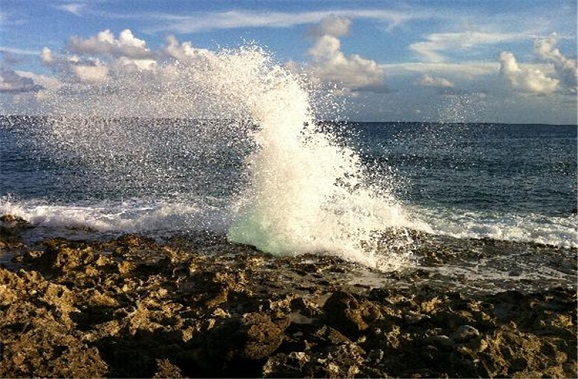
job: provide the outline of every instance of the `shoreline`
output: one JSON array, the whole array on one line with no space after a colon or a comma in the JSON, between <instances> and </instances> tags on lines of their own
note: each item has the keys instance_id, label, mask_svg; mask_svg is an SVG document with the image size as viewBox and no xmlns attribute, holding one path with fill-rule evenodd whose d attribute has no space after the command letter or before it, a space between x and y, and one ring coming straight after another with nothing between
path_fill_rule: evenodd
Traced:
<instances>
[{"instance_id":1,"label":"shoreline","mask_svg":"<svg viewBox=\"0 0 578 379\"><path fill-rule=\"evenodd\" d=\"M563 281L545 286L511 270L512 289L505 280L501 289L472 291L484 280L443 274L443 267L467 267L458 255L469 251L472 264L492 258L490 251L522 246L524 251L537 251L536 256L551 253L536 246L486 241L480 251L481 242L449 241L445 246L436 241L424 241L419 252L423 266L404 272L380 273L331 256L308 254L292 257L273 257L248 246L228 244L214 236L209 251L200 251L194 241L179 238L161 243L143 235L126 235L103 241L83 241L58 238L47 239L32 247L21 243L20 235L28 226L24 220L3 216L0 231L0 254L12 254L12 265L0 264L0 377L54 376L59 377L342 377L486 377L507 376L518 377L571 377L577 372L576 287ZM553 266L575 279L575 251L571 249L568 259L556 263L556 251L547 257Z\"/></svg>"}]
</instances>

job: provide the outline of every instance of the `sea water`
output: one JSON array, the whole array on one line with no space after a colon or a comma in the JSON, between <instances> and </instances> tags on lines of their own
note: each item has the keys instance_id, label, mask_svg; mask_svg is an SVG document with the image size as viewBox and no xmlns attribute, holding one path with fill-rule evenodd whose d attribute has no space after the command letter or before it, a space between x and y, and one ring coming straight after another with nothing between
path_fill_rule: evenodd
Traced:
<instances>
[{"instance_id":1,"label":"sea water","mask_svg":"<svg viewBox=\"0 0 578 379\"><path fill-rule=\"evenodd\" d=\"M158 68L166 73L164 87L149 82L142 72L118 78L95 91L82 91L70 84L68 90L45 95L51 111L44 117L2 117L0 127L0 213L17 215L52 234L72 236L80 230L109 235L132 232L160 236L206 231L224 234L231 242L248 244L277 255L312 253L331 254L383 270L395 269L411 263L412 229L433 235L531 242L573 248L578 246L576 227L576 126L550 125L508 125L447 123L379 123L325 122L319 109L332 99L312 90L306 79L276 64L269 55L254 46L234 51L190 55L188 61L170 62Z\"/></svg>"}]
</instances>

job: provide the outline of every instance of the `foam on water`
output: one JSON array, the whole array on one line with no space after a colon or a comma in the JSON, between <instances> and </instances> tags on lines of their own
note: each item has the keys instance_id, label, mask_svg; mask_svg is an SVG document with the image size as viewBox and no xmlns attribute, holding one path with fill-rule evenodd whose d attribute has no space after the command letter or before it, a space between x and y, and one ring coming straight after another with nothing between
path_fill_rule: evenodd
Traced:
<instances>
[{"instance_id":1,"label":"foam on water","mask_svg":"<svg viewBox=\"0 0 578 379\"><path fill-rule=\"evenodd\" d=\"M477 211L466 211L448 208L435 208L429 209L421 207L414 207L414 211L427 226L423 231L433 234L450 236L456 238L491 239L521 242L530 242L568 248L578 248L578 217L574 214L563 216L547 216L533 213L527 214L505 213Z\"/></svg>"},{"instance_id":2,"label":"foam on water","mask_svg":"<svg viewBox=\"0 0 578 379\"><path fill-rule=\"evenodd\" d=\"M198 231L200 226L208 230L215 232L225 233L229 226L228 216L222 208L211 206L201 202L196 204L189 199L166 201L155 199L133 199L120 202L104 201L99 203L91 202L68 204L56 204L38 200L17 201L5 198L0 200L0 214L9 214L21 217L37 227L51 229L72 229L78 228L103 233L155 233L159 235L168 234L177 232Z\"/></svg>"}]
</instances>

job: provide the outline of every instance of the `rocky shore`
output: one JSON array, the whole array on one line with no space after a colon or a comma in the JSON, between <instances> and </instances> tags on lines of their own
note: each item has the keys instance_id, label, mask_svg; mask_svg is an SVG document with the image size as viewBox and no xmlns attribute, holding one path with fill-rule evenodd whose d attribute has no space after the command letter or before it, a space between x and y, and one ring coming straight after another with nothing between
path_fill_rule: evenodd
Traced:
<instances>
[{"instance_id":1,"label":"rocky shore","mask_svg":"<svg viewBox=\"0 0 578 379\"><path fill-rule=\"evenodd\" d=\"M0 377L464 377L575 377L577 371L576 286L557 283L541 288L534 283L528 291L515 287L492 291L466 289L430 271L418 268L404 272L378 273L331 256L309 255L278 258L246 246L228 244L222 236L206 234L174 238L161 242L145 236L123 235L114 239L81 241L53 237L31 245L20 237L30 226L24 220L4 215L0 229L0 254L7 259L0 268ZM452 264L456 254L450 247L443 251L424 243L418 253L429 266ZM559 259L552 252L551 264L575 277L575 251L570 251L567 259ZM465 248L479 260L492 249L500 249L500 243L484 241L484 249ZM526 246L524 251L534 251L541 246ZM524 274L513 272L512 278Z\"/></svg>"}]
</instances>

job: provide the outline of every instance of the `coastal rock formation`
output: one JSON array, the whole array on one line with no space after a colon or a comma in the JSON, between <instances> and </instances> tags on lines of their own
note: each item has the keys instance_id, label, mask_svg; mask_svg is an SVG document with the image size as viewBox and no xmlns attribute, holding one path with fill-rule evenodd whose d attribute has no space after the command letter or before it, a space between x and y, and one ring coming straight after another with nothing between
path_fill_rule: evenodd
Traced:
<instances>
[{"instance_id":1,"label":"coastal rock formation","mask_svg":"<svg viewBox=\"0 0 578 379\"><path fill-rule=\"evenodd\" d=\"M216 247L205 253L195 249L195 239L175 239L160 243L145 236L125 235L113 240L88 242L59 239L47 239L40 245L18 250L12 268L0 267L0 377L210 377L502 377L570 377L576 374L576 288L556 287L530 292L511 290L492 293L471 293L417 279L420 274L389 273L384 279L405 281L405 285L364 285L351 280L361 268L335 257L320 255L276 258L247 246L227 244L217 236L210 236Z\"/></svg>"},{"instance_id":2,"label":"coastal rock formation","mask_svg":"<svg viewBox=\"0 0 578 379\"><path fill-rule=\"evenodd\" d=\"M26 229L32 226L25 220L21 218L10 215L4 215L0 217L0 248L6 248L18 246L21 242L21 232Z\"/></svg>"}]
</instances>

